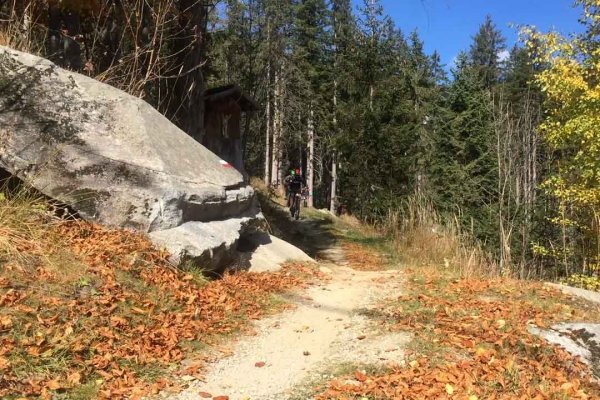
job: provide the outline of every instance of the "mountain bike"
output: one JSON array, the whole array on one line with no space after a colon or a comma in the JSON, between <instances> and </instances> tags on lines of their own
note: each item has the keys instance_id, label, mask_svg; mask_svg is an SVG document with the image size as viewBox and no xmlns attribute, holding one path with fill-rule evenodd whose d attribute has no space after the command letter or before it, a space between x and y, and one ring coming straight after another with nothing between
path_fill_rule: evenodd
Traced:
<instances>
[{"instance_id":1,"label":"mountain bike","mask_svg":"<svg viewBox=\"0 0 600 400\"><path fill-rule=\"evenodd\" d=\"M292 193L292 203L290 209L291 216L296 220L298 220L300 215L301 197L301 193Z\"/></svg>"},{"instance_id":2,"label":"mountain bike","mask_svg":"<svg viewBox=\"0 0 600 400\"><path fill-rule=\"evenodd\" d=\"M307 187L304 187L302 190L302 203L304 207L307 207L308 205L308 200L309 192Z\"/></svg>"}]
</instances>

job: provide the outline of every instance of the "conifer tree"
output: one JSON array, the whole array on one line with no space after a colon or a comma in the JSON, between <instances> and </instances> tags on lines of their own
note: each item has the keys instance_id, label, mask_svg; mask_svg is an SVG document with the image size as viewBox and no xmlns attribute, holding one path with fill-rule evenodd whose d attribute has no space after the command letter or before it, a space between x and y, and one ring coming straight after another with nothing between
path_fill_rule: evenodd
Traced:
<instances>
[{"instance_id":1,"label":"conifer tree","mask_svg":"<svg viewBox=\"0 0 600 400\"><path fill-rule=\"evenodd\" d=\"M505 39L500 31L496 26L488 14L483 24L480 27L478 32L474 37L469 52L469 57L471 62L475 67L486 88L490 88L499 81L502 71L502 63L499 58L501 54L505 49Z\"/></svg>"},{"instance_id":2,"label":"conifer tree","mask_svg":"<svg viewBox=\"0 0 600 400\"><path fill-rule=\"evenodd\" d=\"M297 69L300 86L296 89L305 107L299 113L300 120L299 126L305 128L306 136L306 146L305 150L306 166L305 176L309 192L308 204L312 207L316 194L315 185L321 187L323 183L324 165L324 149L319 138L327 135L331 127L331 100L330 91L332 65L331 58L332 41L331 30L331 14L324 0L302 0L297 3L295 10L293 53L294 65ZM319 188L325 190L329 188Z\"/></svg>"},{"instance_id":3,"label":"conifer tree","mask_svg":"<svg viewBox=\"0 0 600 400\"><path fill-rule=\"evenodd\" d=\"M473 228L474 233L484 240L491 236L495 226L494 211L496 202L497 176L494 147L494 133L491 116L492 110L491 96L479 74L480 70L472 65L466 53L460 53L453 71L453 81L448 89L447 98L447 106L450 114L443 133L437 136L436 161L432 173L436 189L436 204L442 212L455 213L458 209L464 226Z\"/></svg>"},{"instance_id":4,"label":"conifer tree","mask_svg":"<svg viewBox=\"0 0 600 400\"><path fill-rule=\"evenodd\" d=\"M331 177L329 199L329 208L332 213L336 213L338 204L338 181L339 173L338 152L336 146L336 140L340 135L340 120L345 119L342 111L348 100L348 87L350 83L352 64L350 59L355 31L355 21L353 16L350 0L333 0L331 4L333 36L332 41L332 72L331 76L332 90L332 119L331 134L325 144L330 149L331 165L330 175Z\"/></svg>"}]
</instances>

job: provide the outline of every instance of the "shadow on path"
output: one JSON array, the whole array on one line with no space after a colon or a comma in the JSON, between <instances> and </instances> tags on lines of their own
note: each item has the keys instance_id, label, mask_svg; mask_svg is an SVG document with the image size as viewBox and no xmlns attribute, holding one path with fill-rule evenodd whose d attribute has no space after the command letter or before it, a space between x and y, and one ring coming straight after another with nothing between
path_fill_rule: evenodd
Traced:
<instances>
[{"instance_id":1,"label":"shadow on path","mask_svg":"<svg viewBox=\"0 0 600 400\"><path fill-rule=\"evenodd\" d=\"M336 246L337 240L336 236L331 232L334 224L334 218L324 213L320 213L317 217L313 217L314 212L308 217L302 212L306 209L301 209L301 216L299 220L292 219L288 210L263 194L259 194L262 210L270 226L272 233L276 236L294 245L302 250L311 257L315 259L328 260L327 251Z\"/></svg>"}]
</instances>

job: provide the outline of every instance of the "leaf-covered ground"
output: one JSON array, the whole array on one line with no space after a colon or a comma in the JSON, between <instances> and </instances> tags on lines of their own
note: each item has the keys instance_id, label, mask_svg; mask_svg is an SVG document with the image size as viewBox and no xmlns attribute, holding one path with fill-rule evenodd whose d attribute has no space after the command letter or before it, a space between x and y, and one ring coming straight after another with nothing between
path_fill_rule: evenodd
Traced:
<instances>
[{"instance_id":1,"label":"leaf-covered ground","mask_svg":"<svg viewBox=\"0 0 600 400\"><path fill-rule=\"evenodd\" d=\"M201 372L203 348L215 343L223 336L242 331L249 326L248 322L281 305L274 295L306 284L318 274L312 268L299 265L287 265L281 272L269 274L241 273L206 282L200 271L181 272L168 264L165 253L157 250L142 236L122 230L112 230L88 223L69 222L50 225L38 242L14 239L20 257L0 256L0 399L41 397L45 399L134 398L157 391L174 384L163 377L179 373L193 375ZM180 370L178 365L184 358L188 369Z\"/></svg>"},{"instance_id":2,"label":"leaf-covered ground","mask_svg":"<svg viewBox=\"0 0 600 400\"><path fill-rule=\"evenodd\" d=\"M364 271L378 271L385 270L387 266L387 261L383 255L361 244L353 242L346 242L341 244L344 254L350 265L353 269Z\"/></svg>"},{"instance_id":3,"label":"leaf-covered ground","mask_svg":"<svg viewBox=\"0 0 600 400\"><path fill-rule=\"evenodd\" d=\"M565 321L592 321L600 319L600 308L568 298L541 284L507 279L471 279L454 278L451 273L433 269L406 270L406 285L409 292L392 303L383 305L379 322L384 329L407 331L415 335L404 366L392 366L386 371L356 372L352 375L333 380L319 390L318 400L335 399L600 399L600 387L593 381L589 368L559 348L547 344L527 331L527 324L533 324L542 327Z\"/></svg>"}]
</instances>

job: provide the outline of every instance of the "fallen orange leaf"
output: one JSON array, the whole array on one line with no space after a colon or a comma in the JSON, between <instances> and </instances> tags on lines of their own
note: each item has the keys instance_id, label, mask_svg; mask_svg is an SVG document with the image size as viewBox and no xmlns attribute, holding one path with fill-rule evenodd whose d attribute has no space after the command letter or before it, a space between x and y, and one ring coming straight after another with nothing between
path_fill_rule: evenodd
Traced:
<instances>
[{"instance_id":1,"label":"fallen orange leaf","mask_svg":"<svg viewBox=\"0 0 600 400\"><path fill-rule=\"evenodd\" d=\"M57 390L62 388L63 387L59 382L59 381L55 379L47 382L46 385L49 389L53 390Z\"/></svg>"},{"instance_id":2,"label":"fallen orange leaf","mask_svg":"<svg viewBox=\"0 0 600 400\"><path fill-rule=\"evenodd\" d=\"M81 379L81 374L78 372L74 372L70 374L69 374L67 378L67 381L71 384L76 385L80 383Z\"/></svg>"}]
</instances>

